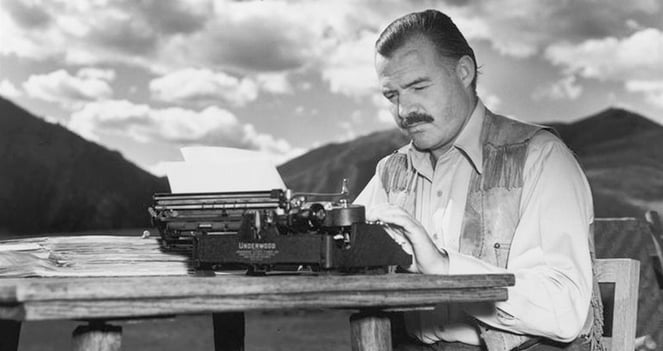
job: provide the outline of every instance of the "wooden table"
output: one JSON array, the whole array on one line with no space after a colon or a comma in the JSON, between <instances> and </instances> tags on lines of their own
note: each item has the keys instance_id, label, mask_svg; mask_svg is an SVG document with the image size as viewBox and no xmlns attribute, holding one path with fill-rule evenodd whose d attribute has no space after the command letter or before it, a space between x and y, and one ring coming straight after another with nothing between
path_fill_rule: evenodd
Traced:
<instances>
[{"instance_id":1,"label":"wooden table","mask_svg":"<svg viewBox=\"0 0 663 351\"><path fill-rule=\"evenodd\" d=\"M0 351L17 349L21 322L43 320L83 320L89 323L74 330L74 350L120 350L121 328L108 324L114 320L188 314L213 314L216 350L242 350L244 341L244 312L259 310L300 309L357 309L350 319L353 350L391 350L390 320L384 315L384 310L420 308L442 303L449 303L506 300L507 294L506 287L514 284L514 275L470 275L440 276L405 274L382 275L323 275L319 276L301 275L254 277L239 275L220 275L213 277L178 276L75 278L0 278Z\"/></svg>"}]
</instances>

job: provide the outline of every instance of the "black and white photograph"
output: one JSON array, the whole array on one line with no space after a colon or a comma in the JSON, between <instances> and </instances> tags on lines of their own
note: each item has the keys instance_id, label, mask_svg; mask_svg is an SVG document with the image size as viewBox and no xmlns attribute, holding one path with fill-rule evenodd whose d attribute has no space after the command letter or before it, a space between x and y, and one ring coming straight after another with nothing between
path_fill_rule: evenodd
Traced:
<instances>
[{"instance_id":1,"label":"black and white photograph","mask_svg":"<svg viewBox=\"0 0 663 351\"><path fill-rule=\"evenodd\" d=\"M0 0L0 351L180 351L337 351L650 351L663 349L663 134L663 2L657 0Z\"/></svg>"}]
</instances>

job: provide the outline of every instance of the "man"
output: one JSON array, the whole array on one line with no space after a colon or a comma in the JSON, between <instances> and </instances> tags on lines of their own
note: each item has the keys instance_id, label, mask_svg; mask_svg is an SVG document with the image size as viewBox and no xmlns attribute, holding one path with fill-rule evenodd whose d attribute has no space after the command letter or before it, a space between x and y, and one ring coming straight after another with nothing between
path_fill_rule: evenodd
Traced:
<instances>
[{"instance_id":1,"label":"man","mask_svg":"<svg viewBox=\"0 0 663 351\"><path fill-rule=\"evenodd\" d=\"M589 185L574 157L559 139L544 128L496 115L486 109L476 94L477 65L473 51L449 17L438 11L429 10L400 17L383 31L376 43L375 65L383 95L389 100L396 123L411 139L411 143L379 161L375 175L354 203L366 205L368 219L385 222L390 233L414 258L409 271L428 274L514 273L516 286L509 288L509 300L492 304L442 305L431 311L405 313L405 326L412 340L401 349L448 350L574 349L600 349L600 323L592 325L594 311L590 306L594 286L588 239L593 210Z\"/></svg>"}]
</instances>

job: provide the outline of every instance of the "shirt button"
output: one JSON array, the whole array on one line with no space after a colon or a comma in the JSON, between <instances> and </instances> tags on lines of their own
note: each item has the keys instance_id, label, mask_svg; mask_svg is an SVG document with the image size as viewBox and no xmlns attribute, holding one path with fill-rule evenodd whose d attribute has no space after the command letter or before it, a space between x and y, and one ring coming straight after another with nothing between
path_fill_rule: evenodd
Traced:
<instances>
[{"instance_id":1,"label":"shirt button","mask_svg":"<svg viewBox=\"0 0 663 351\"><path fill-rule=\"evenodd\" d=\"M438 197L442 197L443 193L441 190L439 191L437 191L437 195Z\"/></svg>"},{"instance_id":2,"label":"shirt button","mask_svg":"<svg viewBox=\"0 0 663 351\"><path fill-rule=\"evenodd\" d=\"M499 249L501 246L501 244L499 243L495 243L494 246L495 249Z\"/></svg>"}]
</instances>

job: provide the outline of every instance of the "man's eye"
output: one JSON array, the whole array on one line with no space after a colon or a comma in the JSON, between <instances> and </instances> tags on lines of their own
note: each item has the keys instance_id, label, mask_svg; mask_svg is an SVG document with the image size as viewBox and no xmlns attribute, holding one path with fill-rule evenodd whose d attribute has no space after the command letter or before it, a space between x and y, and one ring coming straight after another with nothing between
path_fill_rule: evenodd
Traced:
<instances>
[{"instance_id":1,"label":"man's eye","mask_svg":"<svg viewBox=\"0 0 663 351\"><path fill-rule=\"evenodd\" d=\"M412 88L416 91L419 91L424 89L428 87L426 86L415 86Z\"/></svg>"}]
</instances>

